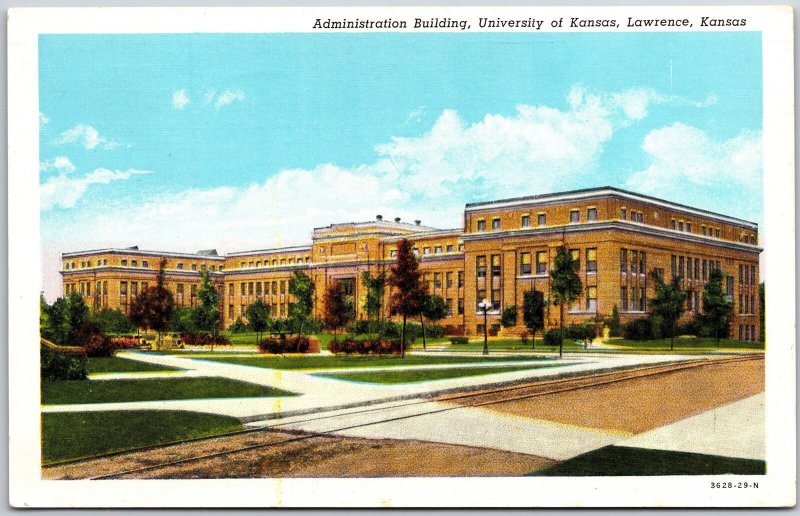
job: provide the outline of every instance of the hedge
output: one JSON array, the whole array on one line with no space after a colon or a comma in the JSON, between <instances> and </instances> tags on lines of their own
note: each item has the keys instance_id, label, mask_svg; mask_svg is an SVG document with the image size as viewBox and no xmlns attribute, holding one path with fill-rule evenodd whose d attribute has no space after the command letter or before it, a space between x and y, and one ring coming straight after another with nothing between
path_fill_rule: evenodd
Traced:
<instances>
[{"instance_id":1,"label":"hedge","mask_svg":"<svg viewBox=\"0 0 800 516\"><path fill-rule=\"evenodd\" d=\"M329 345L329 349L332 353L355 354L377 354L381 355L388 354L400 354L400 341L394 340L358 340L350 338L346 338L340 341L331 341Z\"/></svg>"},{"instance_id":2,"label":"hedge","mask_svg":"<svg viewBox=\"0 0 800 516\"><path fill-rule=\"evenodd\" d=\"M85 380L87 377L87 359L85 354L75 353L65 353L56 351L45 347L41 347L40 352L40 375L42 380Z\"/></svg>"},{"instance_id":3,"label":"hedge","mask_svg":"<svg viewBox=\"0 0 800 516\"><path fill-rule=\"evenodd\" d=\"M318 340L316 338L302 335L286 336L288 335L281 335L276 337L268 337L260 341L258 345L260 352L265 353L277 354L296 353L319 353L320 349Z\"/></svg>"},{"instance_id":4,"label":"hedge","mask_svg":"<svg viewBox=\"0 0 800 516\"><path fill-rule=\"evenodd\" d=\"M180 335L180 339L182 343L190 345L227 345L231 343L230 339L223 335L213 335L204 333L182 332Z\"/></svg>"},{"instance_id":5,"label":"hedge","mask_svg":"<svg viewBox=\"0 0 800 516\"><path fill-rule=\"evenodd\" d=\"M466 344L469 342L469 338L465 336L454 336L449 338L450 342L455 345L462 344Z\"/></svg>"}]
</instances>

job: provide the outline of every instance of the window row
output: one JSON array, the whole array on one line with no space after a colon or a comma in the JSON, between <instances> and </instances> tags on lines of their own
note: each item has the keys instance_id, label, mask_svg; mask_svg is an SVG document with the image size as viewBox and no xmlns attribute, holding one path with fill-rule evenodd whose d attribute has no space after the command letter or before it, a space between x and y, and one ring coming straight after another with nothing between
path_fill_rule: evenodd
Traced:
<instances>
[{"instance_id":1,"label":"window row","mask_svg":"<svg viewBox=\"0 0 800 516\"><path fill-rule=\"evenodd\" d=\"M644 216L643 212L635 210L630 210L630 221L635 222L644 223ZM628 216L628 210L625 206L620 209L620 220L627 220Z\"/></svg>"},{"instance_id":2,"label":"window row","mask_svg":"<svg viewBox=\"0 0 800 516\"><path fill-rule=\"evenodd\" d=\"M739 285L756 285L756 265L747 265L739 264Z\"/></svg>"},{"instance_id":3,"label":"window row","mask_svg":"<svg viewBox=\"0 0 800 516\"><path fill-rule=\"evenodd\" d=\"M130 282L125 281L121 281L120 284L119 293L121 298L126 298L130 293L130 297L133 298L137 296L140 291L144 291L148 286L148 282L143 282L139 283L134 281Z\"/></svg>"},{"instance_id":4,"label":"window row","mask_svg":"<svg viewBox=\"0 0 800 516\"><path fill-rule=\"evenodd\" d=\"M290 303L273 303L268 305L270 317L280 318L287 317ZM235 318L234 309L234 304L230 303L228 305L228 320L231 321ZM240 315L245 318L248 306L247 304L240 304Z\"/></svg>"},{"instance_id":5,"label":"window row","mask_svg":"<svg viewBox=\"0 0 800 516\"><path fill-rule=\"evenodd\" d=\"M625 273L629 272L632 274L646 274L646 255L645 251L631 250L624 248L620 248L620 272Z\"/></svg>"},{"instance_id":6,"label":"window row","mask_svg":"<svg viewBox=\"0 0 800 516\"><path fill-rule=\"evenodd\" d=\"M754 295L747 295L739 294L739 300L738 313L742 315L753 315L756 311L756 303Z\"/></svg>"},{"instance_id":7,"label":"window row","mask_svg":"<svg viewBox=\"0 0 800 516\"><path fill-rule=\"evenodd\" d=\"M63 266L64 270L73 270L77 268L78 262L64 262ZM93 262L90 260L86 261L80 261L80 268L89 268L93 267ZM98 259L94 266L103 266L107 265L107 259ZM147 267L147 264L142 266ZM148 262L142 262L145 264Z\"/></svg>"},{"instance_id":8,"label":"window row","mask_svg":"<svg viewBox=\"0 0 800 516\"><path fill-rule=\"evenodd\" d=\"M755 325L742 325L740 324L738 328L738 336L739 340L753 341L757 340L756 329Z\"/></svg>"},{"instance_id":9,"label":"window row","mask_svg":"<svg viewBox=\"0 0 800 516\"><path fill-rule=\"evenodd\" d=\"M243 261L240 262L240 269L251 268L272 267L291 265L311 264L311 258L307 256L305 257L274 259L270 263L270 260Z\"/></svg>"},{"instance_id":10,"label":"window row","mask_svg":"<svg viewBox=\"0 0 800 516\"><path fill-rule=\"evenodd\" d=\"M720 260L713 260L671 255L671 272L673 278L679 276L684 279L691 280L697 280L708 281L711 274L715 269L720 269Z\"/></svg>"},{"instance_id":11,"label":"window row","mask_svg":"<svg viewBox=\"0 0 800 516\"><path fill-rule=\"evenodd\" d=\"M646 287L631 287L629 288L624 286L620 288L620 312L645 312L647 309Z\"/></svg>"},{"instance_id":12,"label":"window row","mask_svg":"<svg viewBox=\"0 0 800 516\"><path fill-rule=\"evenodd\" d=\"M288 292L288 280L273 280L275 281L255 282L241 282L239 285L239 292L241 297L250 296L254 296L285 294ZM228 297L233 299L235 290L234 283L228 283Z\"/></svg>"},{"instance_id":13,"label":"window row","mask_svg":"<svg viewBox=\"0 0 800 516\"><path fill-rule=\"evenodd\" d=\"M519 256L520 258L520 268L519 272L521 276L533 275L532 257L535 257L535 275L544 275L548 274L549 268L549 251L536 251L535 253L529 252L521 252ZM587 273L597 273L597 248L590 248L585 250L586 270ZM574 265L575 271L579 272L581 268L581 253L579 249L570 249L569 251Z\"/></svg>"},{"instance_id":14,"label":"window row","mask_svg":"<svg viewBox=\"0 0 800 516\"><path fill-rule=\"evenodd\" d=\"M447 289L455 287L459 288L463 288L464 284L464 271L458 271L456 272L444 272L424 273L424 280L428 285L430 291L443 288Z\"/></svg>"},{"instance_id":15,"label":"window row","mask_svg":"<svg viewBox=\"0 0 800 516\"><path fill-rule=\"evenodd\" d=\"M744 234L740 237L740 241L746 243L753 245L757 245L757 240L755 236L751 235Z\"/></svg>"}]
</instances>

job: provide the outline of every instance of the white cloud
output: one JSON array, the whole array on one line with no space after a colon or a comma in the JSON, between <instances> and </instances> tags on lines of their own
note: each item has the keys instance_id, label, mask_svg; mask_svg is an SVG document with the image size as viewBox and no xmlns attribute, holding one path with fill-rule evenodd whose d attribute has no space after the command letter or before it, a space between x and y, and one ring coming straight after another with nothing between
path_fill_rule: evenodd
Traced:
<instances>
[{"instance_id":1,"label":"white cloud","mask_svg":"<svg viewBox=\"0 0 800 516\"><path fill-rule=\"evenodd\" d=\"M236 101L242 102L245 100L245 96L243 92L239 90L225 90L216 97L215 106L218 109L225 106L230 104Z\"/></svg>"},{"instance_id":2,"label":"white cloud","mask_svg":"<svg viewBox=\"0 0 800 516\"><path fill-rule=\"evenodd\" d=\"M116 148L121 145L119 142L109 139L100 135L98 131L92 126L84 124L79 124L74 127L60 134L55 141L56 144L79 143L83 145L88 150L92 150L98 147L108 150Z\"/></svg>"},{"instance_id":3,"label":"white cloud","mask_svg":"<svg viewBox=\"0 0 800 516\"><path fill-rule=\"evenodd\" d=\"M75 177L67 173L63 173L49 178L40 185L40 210L46 211L54 207L72 208L85 193L89 186L95 184L107 184L113 181L125 180L134 175L151 173L146 171L131 169L124 171L114 171L103 168L98 168L83 177Z\"/></svg>"},{"instance_id":4,"label":"white cloud","mask_svg":"<svg viewBox=\"0 0 800 516\"><path fill-rule=\"evenodd\" d=\"M426 114L426 106L419 106L412 110L406 118L405 123L407 125L412 122L421 122L422 117Z\"/></svg>"},{"instance_id":5,"label":"white cloud","mask_svg":"<svg viewBox=\"0 0 800 516\"><path fill-rule=\"evenodd\" d=\"M47 160L40 163L40 171L43 172L56 171L60 173L69 173L74 172L76 168L67 156L58 156L51 160Z\"/></svg>"},{"instance_id":6,"label":"white cloud","mask_svg":"<svg viewBox=\"0 0 800 516\"><path fill-rule=\"evenodd\" d=\"M40 129L44 127L45 125L49 123L50 119L43 113L39 111L39 121Z\"/></svg>"},{"instance_id":7,"label":"white cloud","mask_svg":"<svg viewBox=\"0 0 800 516\"><path fill-rule=\"evenodd\" d=\"M642 192L663 192L669 189L679 190L689 186L745 187L759 189L763 171L762 136L760 131L745 130L736 136L726 140L713 139L700 129L681 123L675 123L669 126L651 131L645 138L642 148L650 160L650 165L645 169L635 173L628 179L628 186Z\"/></svg>"},{"instance_id":8,"label":"white cloud","mask_svg":"<svg viewBox=\"0 0 800 516\"><path fill-rule=\"evenodd\" d=\"M186 89L181 89L174 92L172 98L172 105L177 109L181 109L191 102L187 94Z\"/></svg>"}]
</instances>

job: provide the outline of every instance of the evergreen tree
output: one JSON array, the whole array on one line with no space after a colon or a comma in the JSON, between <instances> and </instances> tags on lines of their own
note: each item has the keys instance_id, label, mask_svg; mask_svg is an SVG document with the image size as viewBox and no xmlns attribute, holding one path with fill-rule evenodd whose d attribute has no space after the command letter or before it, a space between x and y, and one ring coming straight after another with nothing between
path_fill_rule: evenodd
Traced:
<instances>
[{"instance_id":1,"label":"evergreen tree","mask_svg":"<svg viewBox=\"0 0 800 516\"><path fill-rule=\"evenodd\" d=\"M366 293L363 308L366 313L370 323L380 319L384 296L385 292L386 276L385 272L381 272L373 278L368 271L363 271L361 277L362 283L366 290Z\"/></svg>"},{"instance_id":2,"label":"evergreen tree","mask_svg":"<svg viewBox=\"0 0 800 516\"><path fill-rule=\"evenodd\" d=\"M423 349L426 349L426 338L424 322L424 317L434 322L434 324L448 315L448 309L445 301L441 296L435 295L428 295L425 299L422 310L420 314L421 325L423 341Z\"/></svg>"},{"instance_id":3,"label":"evergreen tree","mask_svg":"<svg viewBox=\"0 0 800 516\"><path fill-rule=\"evenodd\" d=\"M216 336L221 320L219 306L221 295L219 291L215 288L207 271L201 273L201 282L198 295L201 304L193 310L192 317L193 323L197 330L211 333Z\"/></svg>"},{"instance_id":4,"label":"evergreen tree","mask_svg":"<svg viewBox=\"0 0 800 516\"><path fill-rule=\"evenodd\" d=\"M723 287L723 280L724 276L721 270L715 268L711 273L709 279L704 288L702 299L703 305L703 319L707 324L713 328L716 344L719 347L720 334L727 335L732 311L732 304L728 299Z\"/></svg>"},{"instance_id":5,"label":"evergreen tree","mask_svg":"<svg viewBox=\"0 0 800 516\"><path fill-rule=\"evenodd\" d=\"M427 289L422 281L421 274L418 269L419 264L413 253L413 243L407 239L403 239L398 242L396 257L396 264L391 268L387 281L393 290L390 299L390 313L402 315L403 321L401 343L401 356L405 357L407 318L418 315L422 310L427 294Z\"/></svg>"},{"instance_id":6,"label":"evergreen tree","mask_svg":"<svg viewBox=\"0 0 800 516\"><path fill-rule=\"evenodd\" d=\"M560 331L559 356L563 357L563 337L564 315L564 307L574 302L580 296L582 289L582 283L576 271L578 263L564 245L558 248L551 273L551 288L553 295L553 302L560 308Z\"/></svg>"},{"instance_id":7,"label":"evergreen tree","mask_svg":"<svg viewBox=\"0 0 800 516\"><path fill-rule=\"evenodd\" d=\"M301 271L295 271L293 276L288 285L288 293L294 296L295 300L290 307L290 315L299 325L298 334L303 335L303 328L313 309L313 298L315 289L315 285L312 279Z\"/></svg>"},{"instance_id":8,"label":"evergreen tree","mask_svg":"<svg viewBox=\"0 0 800 516\"><path fill-rule=\"evenodd\" d=\"M659 272L655 269L650 273L655 281L655 298L649 301L653 311L653 315L661 318L663 326L669 329L670 337L670 349L674 350L674 339L677 321L683 313L687 295L681 288L681 276L675 276L670 283L665 283Z\"/></svg>"},{"instance_id":9,"label":"evergreen tree","mask_svg":"<svg viewBox=\"0 0 800 516\"><path fill-rule=\"evenodd\" d=\"M544 313L545 303L544 295L541 291L535 290L524 291L523 300L523 318L525 326L531 332L532 338L532 348L535 349L535 338L536 332L544 328Z\"/></svg>"}]
</instances>

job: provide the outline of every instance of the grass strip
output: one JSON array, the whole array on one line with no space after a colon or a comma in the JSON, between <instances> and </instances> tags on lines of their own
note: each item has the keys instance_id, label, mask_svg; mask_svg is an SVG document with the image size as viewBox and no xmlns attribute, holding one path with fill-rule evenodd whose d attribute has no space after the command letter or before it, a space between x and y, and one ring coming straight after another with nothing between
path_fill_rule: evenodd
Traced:
<instances>
[{"instance_id":1,"label":"grass strip","mask_svg":"<svg viewBox=\"0 0 800 516\"><path fill-rule=\"evenodd\" d=\"M196 438L206 437L241 430L243 425L237 418L185 411L109 411L105 412L65 413L42 413L42 460L44 465L56 462L90 457L102 454Z\"/></svg>"},{"instance_id":2,"label":"grass strip","mask_svg":"<svg viewBox=\"0 0 800 516\"><path fill-rule=\"evenodd\" d=\"M69 404L102 403L191 399L265 397L291 396L295 394L278 389L221 378L157 378L153 379L119 380L87 381L42 381L42 404Z\"/></svg>"},{"instance_id":3,"label":"grass strip","mask_svg":"<svg viewBox=\"0 0 800 516\"><path fill-rule=\"evenodd\" d=\"M467 366L478 363L496 362L535 361L547 362L555 359L525 356L507 357L464 357L442 356L408 356L404 358L397 356L365 356L361 355L341 356L315 356L290 356L216 357L204 357L199 359L256 367L290 370L291 369L328 369L366 367L376 367L422 365L455 364L463 364Z\"/></svg>"},{"instance_id":4,"label":"grass strip","mask_svg":"<svg viewBox=\"0 0 800 516\"><path fill-rule=\"evenodd\" d=\"M514 366L496 367L462 368L416 370L403 370L363 372L320 374L322 376L344 380L382 384L389 384L412 383L462 377L485 375L555 366L557 364L538 366Z\"/></svg>"},{"instance_id":5,"label":"grass strip","mask_svg":"<svg viewBox=\"0 0 800 516\"><path fill-rule=\"evenodd\" d=\"M155 364L151 364L134 360L117 357L100 357L96 358L89 358L87 361L87 369L88 373L107 373L130 372L151 372L174 371L179 371L180 369L172 367Z\"/></svg>"},{"instance_id":6,"label":"grass strip","mask_svg":"<svg viewBox=\"0 0 800 516\"><path fill-rule=\"evenodd\" d=\"M762 475L766 474L766 465L764 461L685 452L615 446L606 446L541 470L529 473L528 476L648 476L671 475L717 475L721 474Z\"/></svg>"}]
</instances>

